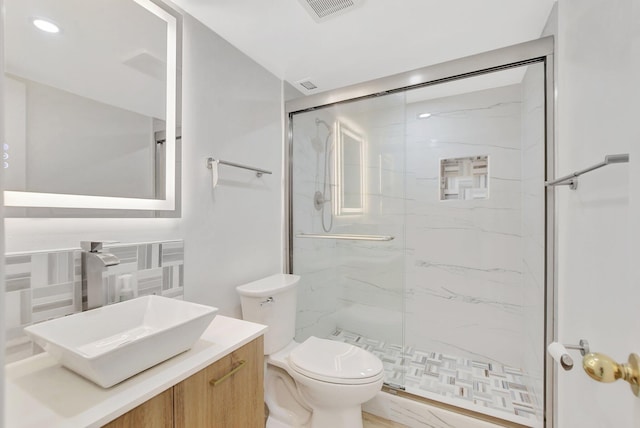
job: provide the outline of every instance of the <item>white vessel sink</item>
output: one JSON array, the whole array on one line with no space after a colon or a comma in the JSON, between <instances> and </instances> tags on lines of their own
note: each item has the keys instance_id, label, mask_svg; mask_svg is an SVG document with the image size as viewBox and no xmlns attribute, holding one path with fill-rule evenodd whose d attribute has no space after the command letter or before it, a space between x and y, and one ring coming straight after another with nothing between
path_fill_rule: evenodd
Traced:
<instances>
[{"instance_id":1,"label":"white vessel sink","mask_svg":"<svg viewBox=\"0 0 640 428\"><path fill-rule=\"evenodd\" d=\"M191 348L214 318L218 310L217 308L159 296L145 296L131 300L52 320L27 327L23 330L64 366L103 387L108 388L144 370Z\"/></svg>"}]
</instances>

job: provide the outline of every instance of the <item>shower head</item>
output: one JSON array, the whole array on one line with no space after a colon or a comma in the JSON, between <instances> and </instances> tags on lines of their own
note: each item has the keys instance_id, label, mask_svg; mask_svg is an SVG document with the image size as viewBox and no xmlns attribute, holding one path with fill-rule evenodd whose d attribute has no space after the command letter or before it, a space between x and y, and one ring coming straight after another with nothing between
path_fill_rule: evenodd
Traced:
<instances>
[{"instance_id":1,"label":"shower head","mask_svg":"<svg viewBox=\"0 0 640 428\"><path fill-rule=\"evenodd\" d=\"M325 121L317 118L315 120L316 126L318 126L321 124L323 124L327 129L330 133L332 131L332 127Z\"/></svg>"},{"instance_id":2,"label":"shower head","mask_svg":"<svg viewBox=\"0 0 640 428\"><path fill-rule=\"evenodd\" d=\"M325 152L328 140L332 133L332 127L325 121L318 118L315 119L316 129L316 133L315 137L310 137L309 139L312 146L317 153ZM328 131L328 135L324 141L319 137L318 129L320 125L324 125Z\"/></svg>"}]
</instances>

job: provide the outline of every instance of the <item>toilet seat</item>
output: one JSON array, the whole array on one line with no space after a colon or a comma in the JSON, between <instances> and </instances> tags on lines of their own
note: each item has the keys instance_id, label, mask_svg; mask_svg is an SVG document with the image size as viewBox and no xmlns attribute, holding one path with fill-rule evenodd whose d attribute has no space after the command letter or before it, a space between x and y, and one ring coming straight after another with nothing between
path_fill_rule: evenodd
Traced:
<instances>
[{"instance_id":1,"label":"toilet seat","mask_svg":"<svg viewBox=\"0 0 640 428\"><path fill-rule=\"evenodd\" d=\"M288 358L289 366L298 373L316 380L331 383L356 385L377 382L383 375L383 366L381 361L372 354L357 347L346 343L317 338L312 336L291 351Z\"/></svg>"}]
</instances>

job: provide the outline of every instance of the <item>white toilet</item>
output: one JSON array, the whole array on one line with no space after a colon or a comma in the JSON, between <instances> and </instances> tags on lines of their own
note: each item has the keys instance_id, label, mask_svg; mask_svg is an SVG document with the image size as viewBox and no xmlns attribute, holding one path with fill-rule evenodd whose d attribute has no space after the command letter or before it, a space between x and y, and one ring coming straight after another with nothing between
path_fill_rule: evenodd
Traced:
<instances>
[{"instance_id":1,"label":"white toilet","mask_svg":"<svg viewBox=\"0 0 640 428\"><path fill-rule=\"evenodd\" d=\"M371 353L349 344L312 337L301 343L294 342L296 310L296 288L300 277L295 275L277 274L236 288L240 295L244 320L265 324L269 327L264 338L266 361L265 384L265 401L269 409L268 428L362 428L361 405L375 396L383 385L383 366L381 361Z\"/></svg>"}]
</instances>

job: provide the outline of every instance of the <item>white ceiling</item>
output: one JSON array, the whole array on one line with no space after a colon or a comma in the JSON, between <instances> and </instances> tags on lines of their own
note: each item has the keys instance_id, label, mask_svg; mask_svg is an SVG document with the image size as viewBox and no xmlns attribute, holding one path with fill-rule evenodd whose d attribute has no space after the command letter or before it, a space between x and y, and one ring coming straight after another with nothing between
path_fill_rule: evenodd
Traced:
<instances>
[{"instance_id":1,"label":"white ceiling","mask_svg":"<svg viewBox=\"0 0 640 428\"><path fill-rule=\"evenodd\" d=\"M316 23L297 0L172 0L177 4L274 74L308 94L334 89L538 38L542 31L555 0L364 0L359 7L320 23ZM295 83L304 79L310 79L319 89L307 91Z\"/></svg>"},{"instance_id":2,"label":"white ceiling","mask_svg":"<svg viewBox=\"0 0 640 428\"><path fill-rule=\"evenodd\" d=\"M40 83L107 104L152 117L165 118L166 77L153 71L165 71L167 58L167 23L134 1L128 0L5 0L5 71L15 77ZM44 33L31 24L34 17L46 18L58 24L62 30L57 34Z\"/></svg>"}]
</instances>

